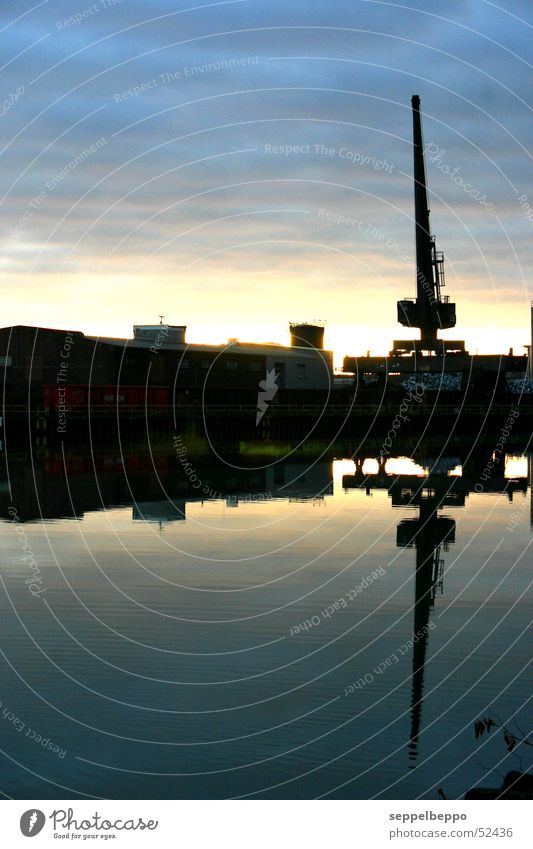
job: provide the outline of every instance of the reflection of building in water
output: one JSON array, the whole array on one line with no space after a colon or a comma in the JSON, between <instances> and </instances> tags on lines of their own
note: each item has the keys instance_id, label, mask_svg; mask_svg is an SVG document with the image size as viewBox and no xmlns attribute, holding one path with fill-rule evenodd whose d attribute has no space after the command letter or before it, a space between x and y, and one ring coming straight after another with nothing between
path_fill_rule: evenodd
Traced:
<instances>
[{"instance_id":1,"label":"reflection of building in water","mask_svg":"<svg viewBox=\"0 0 533 849\"><path fill-rule=\"evenodd\" d=\"M425 458L419 462L430 472L425 475L411 474L387 474L385 461L379 461L377 474L363 474L363 466L366 458L355 458L355 474L343 476L342 483L345 489L355 488L364 489L369 496L373 489L387 489L393 507L416 508L420 511L418 517L401 520L397 527L396 543L399 547L414 548L416 552L411 712L411 729L409 747L409 756L413 767L417 757L418 741L421 727L425 664L427 651L430 617L437 593L442 593L444 564L442 555L455 540L455 520L437 514L440 509L463 507L469 493L482 491L505 493L511 502L515 491L527 492L528 482L531 487L532 462L529 456L528 478L507 479L502 475L494 475L483 482L483 489L478 488L487 457L481 455L464 464L461 477L454 473L460 462L460 457L440 458L436 461Z\"/></svg>"},{"instance_id":2,"label":"reflection of building in water","mask_svg":"<svg viewBox=\"0 0 533 849\"><path fill-rule=\"evenodd\" d=\"M185 500L175 502L168 500L160 501L138 502L133 504L132 513L132 520L153 523L165 523L185 520Z\"/></svg>"},{"instance_id":3,"label":"reflection of building in water","mask_svg":"<svg viewBox=\"0 0 533 849\"><path fill-rule=\"evenodd\" d=\"M332 467L330 462L321 461L306 463L298 462L273 464L266 471L266 488L275 498L288 498L295 501L320 499L333 495L333 486Z\"/></svg>"},{"instance_id":4,"label":"reflection of building in water","mask_svg":"<svg viewBox=\"0 0 533 849\"><path fill-rule=\"evenodd\" d=\"M528 470L528 478L530 490L530 526L533 530L533 453L529 453L527 456Z\"/></svg>"},{"instance_id":5,"label":"reflection of building in water","mask_svg":"<svg viewBox=\"0 0 533 849\"><path fill-rule=\"evenodd\" d=\"M0 517L9 518L8 508L15 504L19 521L37 521L61 518L82 519L86 512L132 506L132 520L165 523L185 520L187 502L225 500L226 507L238 507L243 504L268 502L274 499L303 500L321 500L333 494L332 467L330 461L285 463L274 461L262 468L248 469L225 463L213 464L212 459L202 458L194 466L194 474L188 476L172 454L106 451L90 454L80 450L66 455L49 453L39 458L30 454L5 458L4 487L0 479Z\"/></svg>"}]
</instances>

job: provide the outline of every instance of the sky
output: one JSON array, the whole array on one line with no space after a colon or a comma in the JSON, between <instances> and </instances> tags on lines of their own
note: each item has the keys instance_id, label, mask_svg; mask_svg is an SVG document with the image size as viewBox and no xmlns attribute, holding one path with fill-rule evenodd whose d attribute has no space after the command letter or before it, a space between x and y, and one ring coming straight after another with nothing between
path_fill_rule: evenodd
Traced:
<instances>
[{"instance_id":1,"label":"sky","mask_svg":"<svg viewBox=\"0 0 533 849\"><path fill-rule=\"evenodd\" d=\"M1 87L0 99L1 296L2 326L25 324L128 337L134 324L165 322L186 325L189 342L263 341L288 342L288 321L326 321L326 344L337 355L386 354L394 340L418 334L396 324L396 300L415 294L411 95L421 96L432 229L446 258L446 294L457 303L458 326L442 336L465 340L470 352L521 352L531 337L533 190L531 158L531 120L533 8L529 0L508 0L502 5L484 0L303 0L229 0L214 2L151 0L3 0L0 7Z\"/></svg>"}]
</instances>

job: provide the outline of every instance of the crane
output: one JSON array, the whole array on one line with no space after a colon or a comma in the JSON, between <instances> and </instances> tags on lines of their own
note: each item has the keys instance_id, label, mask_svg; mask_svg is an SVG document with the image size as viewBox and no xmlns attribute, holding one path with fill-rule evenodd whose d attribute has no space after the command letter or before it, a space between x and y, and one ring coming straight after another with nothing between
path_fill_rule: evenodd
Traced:
<instances>
[{"instance_id":1,"label":"crane","mask_svg":"<svg viewBox=\"0 0 533 849\"><path fill-rule=\"evenodd\" d=\"M421 335L420 340L395 340L393 354L418 353L442 354L456 352L464 352L464 342L452 342L438 338L438 331L454 327L456 323L456 305L446 296L442 296L442 289L445 285L443 252L436 250L435 238L430 232L429 212L419 95L412 95L414 177L415 227L416 243L416 299L407 298L397 301L398 320L403 326L419 328Z\"/></svg>"}]
</instances>

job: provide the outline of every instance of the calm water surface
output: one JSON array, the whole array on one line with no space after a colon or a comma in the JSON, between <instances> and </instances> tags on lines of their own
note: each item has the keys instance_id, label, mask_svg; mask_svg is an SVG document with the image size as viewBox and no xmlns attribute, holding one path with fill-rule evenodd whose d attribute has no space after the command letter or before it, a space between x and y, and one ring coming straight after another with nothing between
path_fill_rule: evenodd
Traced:
<instances>
[{"instance_id":1,"label":"calm water surface","mask_svg":"<svg viewBox=\"0 0 533 849\"><path fill-rule=\"evenodd\" d=\"M528 768L528 746L508 754L501 730L475 740L473 722L490 711L517 735L531 726L528 624L531 618L531 494L527 458L507 458L507 476L474 488L480 477L461 478L453 460L421 489L423 468L410 461L392 461L381 475L372 461L357 469L352 461L276 464L246 475L247 488L226 470L224 486L214 472L197 473L213 497L202 501L197 488L168 500L169 470L128 494L129 478L104 457L97 474L71 460L66 479L62 463L20 461L2 485L1 692L2 792L14 798L241 798L436 798L439 786L452 799L474 785L498 786L508 769Z\"/></svg>"}]
</instances>

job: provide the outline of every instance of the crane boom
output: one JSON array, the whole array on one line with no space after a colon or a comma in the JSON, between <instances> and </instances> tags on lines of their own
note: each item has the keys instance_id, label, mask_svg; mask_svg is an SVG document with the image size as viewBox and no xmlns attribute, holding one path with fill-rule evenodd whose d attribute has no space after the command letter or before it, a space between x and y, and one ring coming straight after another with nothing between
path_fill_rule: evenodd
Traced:
<instances>
[{"instance_id":1,"label":"crane boom","mask_svg":"<svg viewBox=\"0 0 533 849\"><path fill-rule=\"evenodd\" d=\"M456 323L455 305L441 295L441 288L444 284L443 254L436 250L434 238L430 232L429 211L419 95L412 96L413 131L414 184L416 255L416 300L406 299L398 301L398 321L404 326L420 328L421 338L416 347L422 350L436 351L443 343L436 337L439 330L454 327Z\"/></svg>"}]
</instances>

